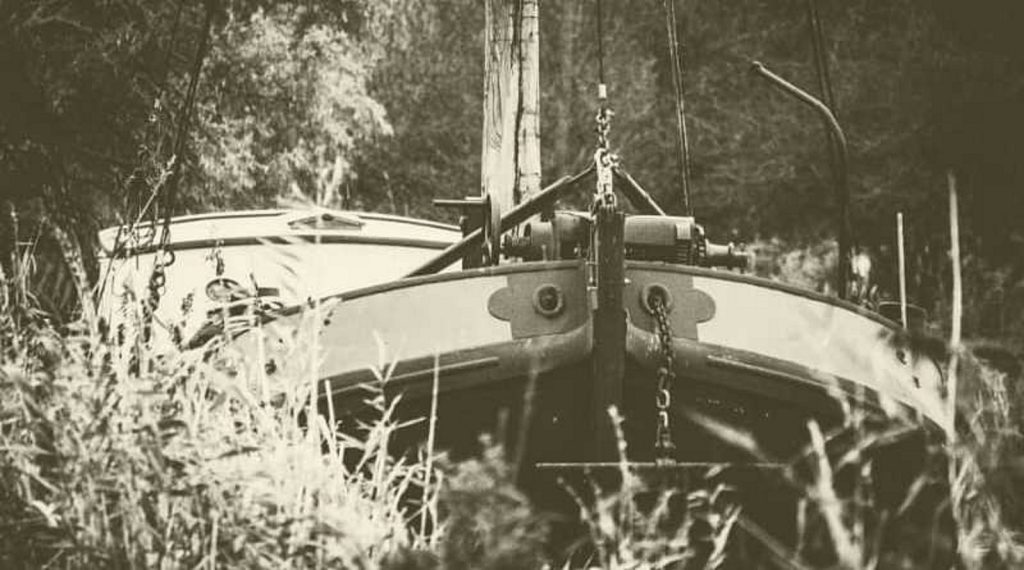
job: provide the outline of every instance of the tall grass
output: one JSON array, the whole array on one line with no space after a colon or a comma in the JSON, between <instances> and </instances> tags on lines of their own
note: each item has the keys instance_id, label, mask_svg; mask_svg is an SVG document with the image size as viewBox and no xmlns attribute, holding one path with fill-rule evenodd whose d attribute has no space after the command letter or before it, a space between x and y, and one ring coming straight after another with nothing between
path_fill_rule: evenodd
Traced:
<instances>
[{"instance_id":1,"label":"tall grass","mask_svg":"<svg viewBox=\"0 0 1024 570\"><path fill-rule=\"evenodd\" d=\"M104 338L90 317L57 331L33 307L25 285L25 258L12 260L0 288L0 568L536 568L580 564L604 568L735 568L734 536L742 532L762 544L769 566L785 568L826 567L860 568L929 567L917 557L882 553L876 540L880 521L866 524L875 503L869 492L846 493L842 478L852 471L866 480L884 475L872 471L869 448L898 433L860 431L853 447L837 454L830 448L845 435L808 424L809 446L800 458L788 458L787 474L803 495L801 543L794 548L776 543L745 516L735 488L696 478L687 486L656 486L624 462L619 465L619 485L575 490L586 543L569 562L551 544L551 519L538 513L515 485L517 461L507 462L499 446L485 445L479 457L454 464L428 444L419 456L389 454L389 443L403 426L395 417L396 401L382 397L389 370L384 366L366 401L377 414L357 429L340 430L332 414L316 414L315 343L297 343L296 369L278 372L295 380L268 386L266 377L248 378L207 351L160 351L136 338ZM999 372L970 357L961 382L974 390L963 400L967 429L955 447L935 451L956 461L952 498L959 520L959 564L966 568L1013 568L1024 564L1020 533L1024 520L1019 497L1023 479L1020 372ZM754 436L706 420L705 427L755 455L762 453ZM816 559L815 548L830 552Z\"/></svg>"},{"instance_id":2,"label":"tall grass","mask_svg":"<svg viewBox=\"0 0 1024 570\"><path fill-rule=\"evenodd\" d=\"M321 418L303 424L304 397L285 397L279 406L267 406L253 397L241 397L236 380L191 354L165 354L153 359L152 368L131 374L123 353L79 335L64 338L38 333L18 339L18 348L9 351L0 370L0 405L3 421L0 439L4 529L0 566L123 567L373 567L396 549L428 543L409 524L400 499L426 478L423 465L406 463L387 454L388 435L395 427L390 408L381 409L379 421L367 426L362 438L343 438ZM357 449L362 458L356 466L345 465L346 450Z\"/></svg>"},{"instance_id":3,"label":"tall grass","mask_svg":"<svg viewBox=\"0 0 1024 570\"><path fill-rule=\"evenodd\" d=\"M959 526L960 556L965 569L1024 567L1024 445L1024 379L1019 360L1002 369L993 367L969 352L963 358L966 388L961 390L962 411L964 416L959 442L952 451L956 464L953 493Z\"/></svg>"},{"instance_id":4,"label":"tall grass","mask_svg":"<svg viewBox=\"0 0 1024 570\"><path fill-rule=\"evenodd\" d=\"M225 338L211 338L202 350L183 351L144 337L146 311L141 307L123 312L124 324L105 339L93 318L83 318L60 332L32 307L26 279L31 252L14 262L15 274L0 277L0 568L497 568L539 567L544 561L545 522L513 484L514 475L499 446L489 446L479 459L453 464L429 445L419 457L389 453L396 431L406 428L394 416L399 401L382 396L393 366L383 365L365 398L372 417L342 430L333 413L317 413L319 306L299 329L289 358L270 385L262 366L238 367L216 349ZM229 314L225 306L224 323L259 325L254 315ZM80 258L69 250L68 261L80 265ZM89 306L82 315L96 314Z\"/></svg>"},{"instance_id":5,"label":"tall grass","mask_svg":"<svg viewBox=\"0 0 1024 570\"><path fill-rule=\"evenodd\" d=\"M261 567L377 567L398 550L424 548L435 540L423 532L438 532L438 525L416 527L408 523L417 514L403 500L428 479L429 466L389 455L387 445L391 431L398 429L390 408L376 398L377 420L346 436L308 409L315 383L293 382L273 405L249 390L250 383L202 352L159 351L138 338L102 339L91 317L59 334L31 309L24 278L4 276L0 310L0 541L0 567L134 568ZM356 451L359 462L346 461Z\"/></svg>"}]
</instances>

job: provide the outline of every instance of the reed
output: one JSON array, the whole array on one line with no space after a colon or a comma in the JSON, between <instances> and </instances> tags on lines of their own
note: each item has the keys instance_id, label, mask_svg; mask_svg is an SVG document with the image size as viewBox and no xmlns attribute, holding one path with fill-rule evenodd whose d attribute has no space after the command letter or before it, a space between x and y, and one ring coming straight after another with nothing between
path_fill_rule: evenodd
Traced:
<instances>
[{"instance_id":1,"label":"reed","mask_svg":"<svg viewBox=\"0 0 1024 570\"><path fill-rule=\"evenodd\" d=\"M429 465L390 456L387 441L397 426L390 407L381 408L375 422L363 426L354 437L315 415L308 416L309 390L305 382L283 383L286 393L272 406L249 391L250 383L199 352L155 351L144 359L152 364L140 368L138 352L99 339L86 328L63 338L47 328L5 330L14 339L6 345L0 369L0 524L0 567L136 568L257 567L376 567L396 550L434 541L418 535L403 499L428 480ZM344 460L355 450L362 457L357 467ZM11 318L8 304L2 318Z\"/></svg>"},{"instance_id":2,"label":"reed","mask_svg":"<svg viewBox=\"0 0 1024 570\"><path fill-rule=\"evenodd\" d=\"M754 435L694 414L690 419L757 460L786 463L783 475L802 496L800 541L795 548L776 543L745 516L736 490L697 475L683 485L662 485L620 462L618 485L578 489L579 521L589 538L568 560L551 545L551 519L537 511L515 485L517 461L507 461L501 448L485 441L479 457L455 463L428 444L420 455L393 455L389 444L404 425L395 419L396 400L383 397L395 359L383 355L377 381L367 387L373 417L357 427L342 426L331 408L323 417L309 404L316 399L316 342L295 342L280 382L238 366L219 350L219 336L197 351L162 350L140 338L142 310L128 310L124 338L101 338L93 325L73 326L60 333L36 319L23 280L29 259L18 259L0 279L0 568L534 568L581 564L605 568L735 568L735 537L742 533L763 547L766 567L931 568L940 554L896 549L883 538L943 477L923 472L892 512L882 512L866 484L852 494L844 480L851 473L866 482L880 476L873 463L877 450L907 435L899 422L880 430L856 418L830 430L808 423L808 446L794 458L768 457ZM955 476L950 500L959 520L957 563L964 568L1012 568L1024 564L1023 511L1018 494L1024 438L1020 371L997 371L965 349L961 354L959 399L964 428L953 447L934 446L936 466L952 461ZM313 317L295 339L316 337L322 319ZM435 426L439 413L436 380L428 425ZM620 457L628 453L620 430Z\"/></svg>"}]
</instances>

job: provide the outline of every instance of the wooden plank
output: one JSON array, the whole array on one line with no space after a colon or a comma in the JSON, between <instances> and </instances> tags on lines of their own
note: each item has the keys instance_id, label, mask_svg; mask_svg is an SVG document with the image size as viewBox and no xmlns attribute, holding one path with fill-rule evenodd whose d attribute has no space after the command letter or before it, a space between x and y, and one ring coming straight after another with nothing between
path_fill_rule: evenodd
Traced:
<instances>
[{"instance_id":1,"label":"wooden plank","mask_svg":"<svg viewBox=\"0 0 1024 570\"><path fill-rule=\"evenodd\" d=\"M484 122L483 126L481 175L482 195L490 194L502 213L510 211L514 205L539 191L541 178L539 144L539 33L537 0L486 0Z\"/></svg>"},{"instance_id":2,"label":"wooden plank","mask_svg":"<svg viewBox=\"0 0 1024 570\"><path fill-rule=\"evenodd\" d=\"M615 406L621 413L622 409L625 362L626 325L623 294L625 271L623 253L623 232L624 216L621 212L599 209L597 215L597 304L593 319L592 377L593 395L590 424L587 428L592 448L588 459L592 461L618 460L618 442L613 424L608 412L610 406Z\"/></svg>"},{"instance_id":3,"label":"wooden plank","mask_svg":"<svg viewBox=\"0 0 1024 570\"><path fill-rule=\"evenodd\" d=\"M521 48L521 90L520 109L518 115L518 137L519 151L517 159L518 177L518 190L517 203L538 193L541 187L541 174L539 106L539 25L538 0L521 0L522 7L520 44Z\"/></svg>"}]
</instances>

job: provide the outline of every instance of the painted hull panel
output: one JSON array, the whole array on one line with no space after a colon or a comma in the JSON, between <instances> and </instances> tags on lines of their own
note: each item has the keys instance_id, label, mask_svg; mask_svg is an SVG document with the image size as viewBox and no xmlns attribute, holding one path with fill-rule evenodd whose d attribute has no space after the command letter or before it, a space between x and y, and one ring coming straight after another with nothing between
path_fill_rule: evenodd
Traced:
<instances>
[{"instance_id":1,"label":"painted hull panel","mask_svg":"<svg viewBox=\"0 0 1024 570\"><path fill-rule=\"evenodd\" d=\"M715 318L697 326L701 342L762 355L782 361L797 363L810 370L821 372L823 378L832 377L850 379L881 395L885 405L890 399L918 408L935 421L944 414L939 394L940 380L938 369L931 360L903 355L894 347L895 330L879 321L840 306L775 289L751 287L745 283L700 277L694 279L694 286L723 301L718 303Z\"/></svg>"},{"instance_id":2,"label":"painted hull panel","mask_svg":"<svg viewBox=\"0 0 1024 570\"><path fill-rule=\"evenodd\" d=\"M652 315L644 308L644 296L655 286L669 291L675 379L669 413L676 461L719 466L722 479L741 488L745 512L785 544L794 543L798 493L784 481L778 466L758 464L765 456L789 464L807 445L807 421L814 419L826 430L841 431L850 408L864 411L874 425L894 425L905 433L894 443L878 449L875 468L887 474L873 484L879 507L897 506L920 473L936 467L924 450L942 436L943 420L938 368L924 356L915 356L895 345L895 325L857 307L757 279L667 264L647 263L626 265L626 370L620 411L629 460L642 463L655 460L655 370L664 363ZM401 396L398 415L404 420L429 416L434 379L439 390L436 444L456 457L477 454L482 433L504 444L525 488L543 507L570 512L576 508L556 480L583 476L567 464L608 460L593 455L588 430L593 394L591 358L593 343L585 266L575 261L511 265L399 281L327 299L315 308L284 315L255 334L242 335L230 348L255 379L265 370L264 396L276 378L317 378L320 409L349 427L367 416L365 385L373 382L390 397ZM426 421L400 431L394 442L397 451L414 449L426 440ZM717 423L750 435L758 446L760 460L713 428ZM926 512L905 515L931 521L942 494L920 501ZM840 494L849 492L855 478L843 476L836 481Z\"/></svg>"},{"instance_id":3,"label":"painted hull panel","mask_svg":"<svg viewBox=\"0 0 1024 570\"><path fill-rule=\"evenodd\" d=\"M653 286L663 287L671 293L671 321L677 375L698 382L708 381L708 370L728 370L730 375L750 378L743 386L753 393L765 393L762 385L791 384L783 393L811 390L827 396L853 398L890 415L921 415L941 428L946 425L939 388L941 378L937 366L927 357L915 355L895 344L896 330L890 322L850 305L755 279L666 264L630 264L626 271L627 353L636 361L656 369L660 356L653 317L644 309L643 294ZM274 349L294 346L281 339L297 329L320 351L317 378L330 380L332 392L371 379L370 369L385 370L397 362L396 374L406 374L432 367L435 355L442 364L441 391L456 388L459 373L449 379L444 370L474 360L489 352L501 353L497 367L518 377L589 358L591 323L583 264L573 262L531 263L399 281L326 300L312 319L312 311L291 312L268 326L264 335L245 335L235 345L241 355L262 351L276 365L290 357ZM544 314L537 304L538 291L556 289L562 305L556 314ZM262 336L259 351L253 343Z\"/></svg>"}]
</instances>

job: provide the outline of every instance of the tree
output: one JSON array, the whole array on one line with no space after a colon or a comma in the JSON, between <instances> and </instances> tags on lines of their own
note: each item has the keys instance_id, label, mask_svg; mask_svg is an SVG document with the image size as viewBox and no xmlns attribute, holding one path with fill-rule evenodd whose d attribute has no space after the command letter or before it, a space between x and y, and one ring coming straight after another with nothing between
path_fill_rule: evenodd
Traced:
<instances>
[{"instance_id":1,"label":"tree","mask_svg":"<svg viewBox=\"0 0 1024 570\"><path fill-rule=\"evenodd\" d=\"M381 107L365 94L365 76L379 53L372 37L400 14L401 0L385 2L322 2L297 0L290 4L208 0L205 4L131 0L109 3L12 0L0 5L0 146L0 287L20 281L11 272L33 266L14 262L14 254L35 251L36 267L28 281L61 283L47 276L68 274L62 258L78 257L65 246L80 250L93 274L97 227L217 208L235 208L266 204L294 185L326 204L350 171L347 166L365 137L389 132ZM190 103L192 87L197 87L198 108Z\"/></svg>"},{"instance_id":2,"label":"tree","mask_svg":"<svg viewBox=\"0 0 1024 570\"><path fill-rule=\"evenodd\" d=\"M391 131L383 107L367 94L370 56L341 29L316 22L303 25L306 8L284 5L266 10L260 9L248 17L233 15L218 34L204 79L204 95L199 105L196 144L198 167L189 189L188 209L233 208L268 204L273 198L288 194L304 196L323 206L341 206L341 185L352 175L351 163L361 144L374 137L389 135Z\"/></svg>"}]
</instances>

